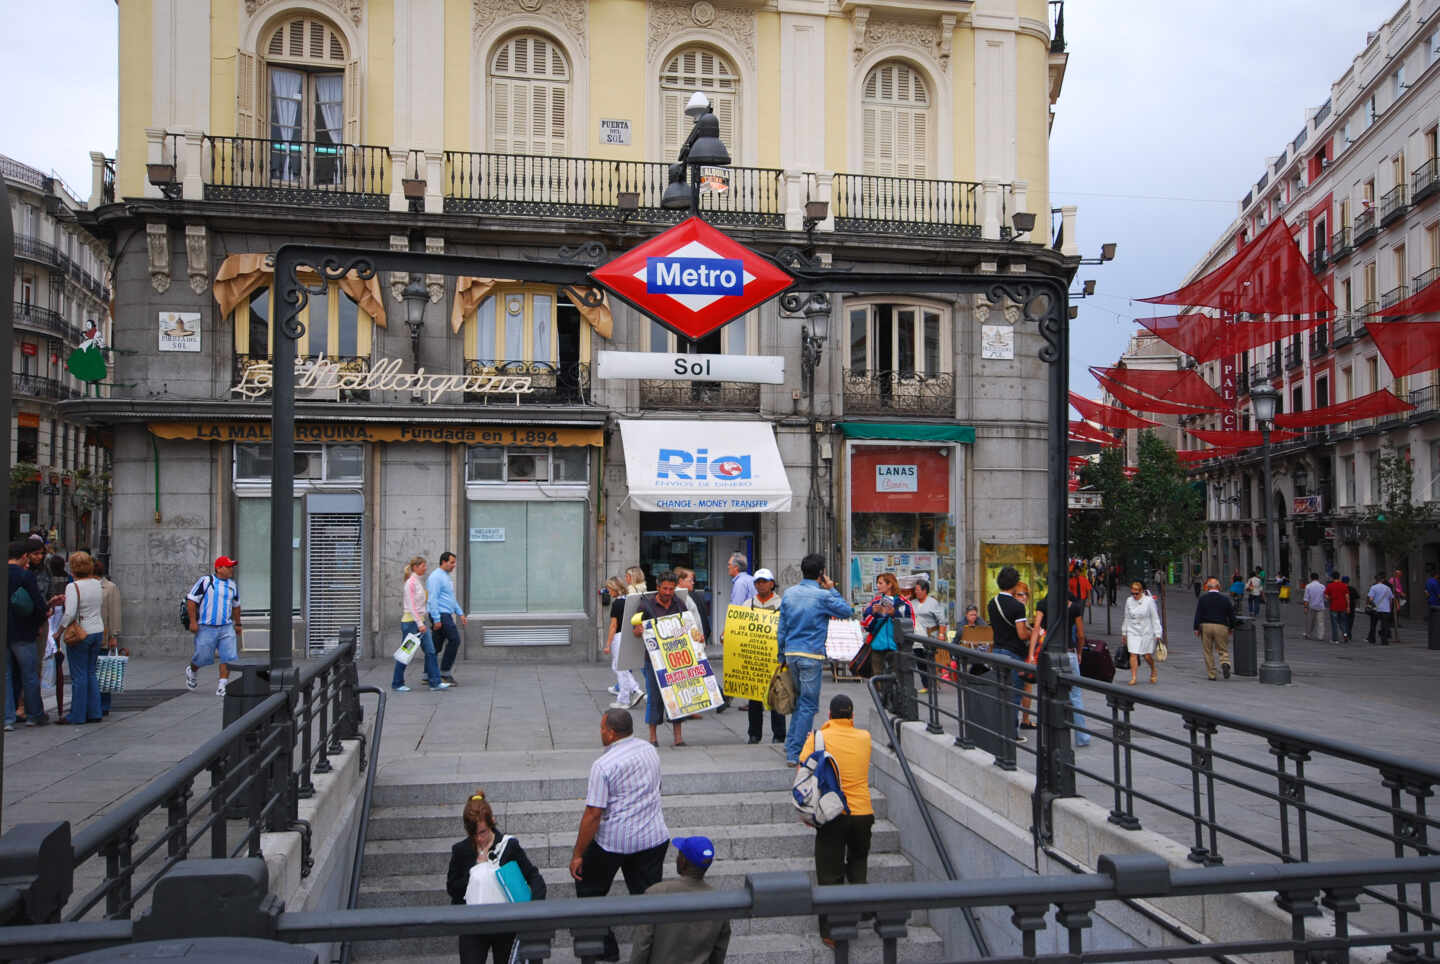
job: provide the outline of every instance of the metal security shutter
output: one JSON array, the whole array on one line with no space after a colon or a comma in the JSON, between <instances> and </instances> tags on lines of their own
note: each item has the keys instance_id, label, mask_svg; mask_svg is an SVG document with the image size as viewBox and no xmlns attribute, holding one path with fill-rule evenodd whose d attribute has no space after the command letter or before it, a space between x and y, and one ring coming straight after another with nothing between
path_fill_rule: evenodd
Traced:
<instances>
[{"instance_id":1,"label":"metal security shutter","mask_svg":"<svg viewBox=\"0 0 1440 964\"><path fill-rule=\"evenodd\" d=\"M362 515L349 513L311 513L307 520L307 619L307 655L316 656L337 647L340 627L361 626L364 595L363 520Z\"/></svg>"},{"instance_id":2,"label":"metal security shutter","mask_svg":"<svg viewBox=\"0 0 1440 964\"><path fill-rule=\"evenodd\" d=\"M565 646L571 643L570 627L566 625L541 625L537 626L505 626L485 627L484 632L484 646Z\"/></svg>"}]
</instances>

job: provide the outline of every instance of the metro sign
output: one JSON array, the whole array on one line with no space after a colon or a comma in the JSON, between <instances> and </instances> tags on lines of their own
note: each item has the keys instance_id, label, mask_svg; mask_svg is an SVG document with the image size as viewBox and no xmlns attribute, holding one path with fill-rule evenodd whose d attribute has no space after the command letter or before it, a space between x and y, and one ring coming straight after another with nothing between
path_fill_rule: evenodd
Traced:
<instances>
[{"instance_id":1,"label":"metro sign","mask_svg":"<svg viewBox=\"0 0 1440 964\"><path fill-rule=\"evenodd\" d=\"M795 282L789 274L700 219L693 216L590 273L590 277L628 303L687 339L697 340L786 290Z\"/></svg>"}]
</instances>

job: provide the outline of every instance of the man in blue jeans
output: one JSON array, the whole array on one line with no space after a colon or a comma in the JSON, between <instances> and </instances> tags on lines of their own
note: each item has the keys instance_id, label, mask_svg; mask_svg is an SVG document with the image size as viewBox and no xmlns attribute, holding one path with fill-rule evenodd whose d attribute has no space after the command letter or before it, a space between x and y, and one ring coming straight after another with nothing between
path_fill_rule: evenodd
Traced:
<instances>
[{"instance_id":1,"label":"man in blue jeans","mask_svg":"<svg viewBox=\"0 0 1440 964\"><path fill-rule=\"evenodd\" d=\"M802 582L785 592L782 598L777 633L779 659L788 666L797 690L796 707L788 726L785 747L787 765L798 765L800 751L811 732L819 701L829 620L833 618L852 618L853 610L826 575L824 555L812 553L801 560Z\"/></svg>"},{"instance_id":2,"label":"man in blue jeans","mask_svg":"<svg viewBox=\"0 0 1440 964\"><path fill-rule=\"evenodd\" d=\"M437 568L429 574L426 585L428 613L430 617L435 643L443 645L443 651L440 655L440 672L441 680L453 686L457 685L452 673L461 643L460 633L456 625L456 618L462 626L467 624L465 613L458 603L454 590L453 573L458 561L453 552L446 551L441 553Z\"/></svg>"}]
</instances>

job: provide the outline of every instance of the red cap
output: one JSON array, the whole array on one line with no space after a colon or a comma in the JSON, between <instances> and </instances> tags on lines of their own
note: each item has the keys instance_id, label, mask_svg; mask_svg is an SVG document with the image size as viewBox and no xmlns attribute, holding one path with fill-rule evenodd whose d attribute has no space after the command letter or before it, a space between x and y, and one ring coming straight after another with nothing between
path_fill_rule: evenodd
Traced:
<instances>
[{"instance_id":1,"label":"red cap","mask_svg":"<svg viewBox=\"0 0 1440 964\"><path fill-rule=\"evenodd\" d=\"M238 565L238 561L222 554L214 560L214 568L229 567L233 567Z\"/></svg>"}]
</instances>

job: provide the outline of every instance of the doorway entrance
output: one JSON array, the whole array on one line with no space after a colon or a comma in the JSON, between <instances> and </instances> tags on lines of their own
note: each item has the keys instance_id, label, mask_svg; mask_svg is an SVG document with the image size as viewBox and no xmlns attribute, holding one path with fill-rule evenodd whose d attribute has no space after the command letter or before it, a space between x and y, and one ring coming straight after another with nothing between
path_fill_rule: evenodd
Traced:
<instances>
[{"instance_id":1,"label":"doorway entrance","mask_svg":"<svg viewBox=\"0 0 1440 964\"><path fill-rule=\"evenodd\" d=\"M655 577L660 573L680 566L696 571L696 591L709 593L712 635L717 637L729 600L730 584L727 569L728 557L737 552L746 555L752 573L756 565L755 550L758 540L758 515L742 513L707 514L673 513L641 513L640 565L645 573L648 589L655 589Z\"/></svg>"}]
</instances>

